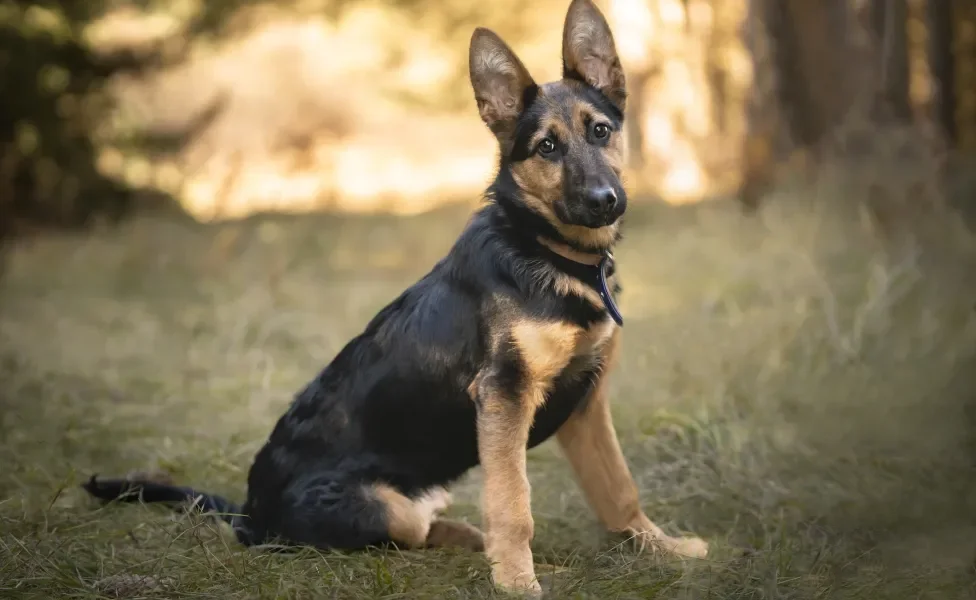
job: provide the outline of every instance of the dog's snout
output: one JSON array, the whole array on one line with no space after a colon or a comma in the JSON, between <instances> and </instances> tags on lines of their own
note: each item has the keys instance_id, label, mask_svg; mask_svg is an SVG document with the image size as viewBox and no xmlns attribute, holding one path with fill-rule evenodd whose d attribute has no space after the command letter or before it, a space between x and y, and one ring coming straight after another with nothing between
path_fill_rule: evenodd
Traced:
<instances>
[{"instance_id":1,"label":"dog's snout","mask_svg":"<svg viewBox=\"0 0 976 600\"><path fill-rule=\"evenodd\" d=\"M611 211L616 206L617 200L617 195L614 189L610 186L599 186L587 190L585 198L587 207L593 214L605 214Z\"/></svg>"}]
</instances>

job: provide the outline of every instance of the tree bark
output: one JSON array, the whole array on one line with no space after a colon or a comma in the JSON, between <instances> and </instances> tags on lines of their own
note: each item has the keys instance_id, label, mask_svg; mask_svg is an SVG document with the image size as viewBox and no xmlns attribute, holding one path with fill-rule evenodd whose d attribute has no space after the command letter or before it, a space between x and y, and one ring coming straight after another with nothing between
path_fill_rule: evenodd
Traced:
<instances>
[{"instance_id":1,"label":"tree bark","mask_svg":"<svg viewBox=\"0 0 976 600\"><path fill-rule=\"evenodd\" d=\"M926 5L929 34L929 65L934 87L934 107L933 116L946 137L946 141L951 145L955 145L959 139L955 120L956 106L956 80L955 76L956 62L952 47L954 38L953 7L955 3L950 0L928 0Z\"/></svg>"},{"instance_id":2,"label":"tree bark","mask_svg":"<svg viewBox=\"0 0 976 600\"><path fill-rule=\"evenodd\" d=\"M822 142L845 118L861 94L874 91L864 85L872 85L874 73L865 70L866 65L852 42L853 11L848 0L750 0L750 37L762 32L767 38L759 46L749 39L748 45L753 52L757 85L768 87L773 81L773 89L755 90L749 104L749 131L743 150L742 181L739 198L747 208L755 208L772 177L775 162L796 150L804 149L816 157ZM757 47L763 45L764 56L756 56ZM768 117L773 111L780 115L774 121ZM764 81L758 81L760 73Z\"/></svg>"},{"instance_id":3,"label":"tree bark","mask_svg":"<svg viewBox=\"0 0 976 600\"><path fill-rule=\"evenodd\" d=\"M907 29L908 11L907 0L871 0L870 11L871 29L877 43L881 84L879 103L884 113L899 121L909 121L912 116L910 101L910 80Z\"/></svg>"}]
</instances>

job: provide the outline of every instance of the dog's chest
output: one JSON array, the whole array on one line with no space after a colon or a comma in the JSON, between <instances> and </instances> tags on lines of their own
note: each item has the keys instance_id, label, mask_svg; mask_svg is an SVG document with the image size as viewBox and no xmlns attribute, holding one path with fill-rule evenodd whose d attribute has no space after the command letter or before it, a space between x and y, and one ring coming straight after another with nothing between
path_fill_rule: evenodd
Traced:
<instances>
[{"instance_id":1,"label":"dog's chest","mask_svg":"<svg viewBox=\"0 0 976 600\"><path fill-rule=\"evenodd\" d=\"M593 379L588 375L601 365L605 363L612 349L613 339L618 326L609 318L594 323L588 327L578 329L571 347L562 356L557 352L553 359L558 361L562 366L549 382L542 382L543 386L553 392L558 388L569 388L574 387L574 382ZM584 394L587 390L580 389ZM549 397L547 403L553 400Z\"/></svg>"},{"instance_id":2,"label":"dog's chest","mask_svg":"<svg viewBox=\"0 0 976 600\"><path fill-rule=\"evenodd\" d=\"M577 338L576 346L573 353L574 357L597 355L605 351L608 344L616 331L616 324L609 317L590 325L588 328L583 328Z\"/></svg>"},{"instance_id":3,"label":"dog's chest","mask_svg":"<svg viewBox=\"0 0 976 600\"><path fill-rule=\"evenodd\" d=\"M540 322L527 320L516 323L511 330L511 337L523 363L527 382L532 388L539 389L547 388L555 378L563 374L581 359L590 358L595 359L608 349L616 327L614 322L608 318L603 318L584 327L565 321L555 321Z\"/></svg>"},{"instance_id":4,"label":"dog's chest","mask_svg":"<svg viewBox=\"0 0 976 600\"><path fill-rule=\"evenodd\" d=\"M536 409L530 434L528 447L534 447L549 438L562 426L575 410L582 408L599 378L597 374L610 351L616 326L610 319L579 331L571 351L560 357L562 368L545 385L545 391Z\"/></svg>"}]
</instances>

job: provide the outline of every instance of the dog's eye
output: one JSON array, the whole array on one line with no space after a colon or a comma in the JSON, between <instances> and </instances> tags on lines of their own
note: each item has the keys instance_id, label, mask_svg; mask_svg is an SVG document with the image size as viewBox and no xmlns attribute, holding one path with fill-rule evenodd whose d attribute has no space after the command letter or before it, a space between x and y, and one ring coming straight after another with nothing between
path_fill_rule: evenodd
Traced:
<instances>
[{"instance_id":1,"label":"dog's eye","mask_svg":"<svg viewBox=\"0 0 976 600\"><path fill-rule=\"evenodd\" d=\"M556 150L555 143L549 138L545 138L540 141L537 147L539 152L544 155L550 154Z\"/></svg>"},{"instance_id":2,"label":"dog's eye","mask_svg":"<svg viewBox=\"0 0 976 600\"><path fill-rule=\"evenodd\" d=\"M594 136L598 139L603 139L609 136L611 131L609 126L603 123L599 123L594 126L593 132Z\"/></svg>"}]
</instances>

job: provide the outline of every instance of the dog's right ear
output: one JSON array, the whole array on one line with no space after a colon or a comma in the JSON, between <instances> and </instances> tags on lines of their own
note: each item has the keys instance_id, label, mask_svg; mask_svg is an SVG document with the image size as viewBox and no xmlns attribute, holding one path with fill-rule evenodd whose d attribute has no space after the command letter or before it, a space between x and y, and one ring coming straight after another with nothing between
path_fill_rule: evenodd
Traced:
<instances>
[{"instance_id":1,"label":"dog's right ear","mask_svg":"<svg viewBox=\"0 0 976 600\"><path fill-rule=\"evenodd\" d=\"M480 116L505 148L511 141L517 119L538 91L538 87L520 60L498 35L486 28L476 28L471 39L469 51L469 74Z\"/></svg>"}]
</instances>

